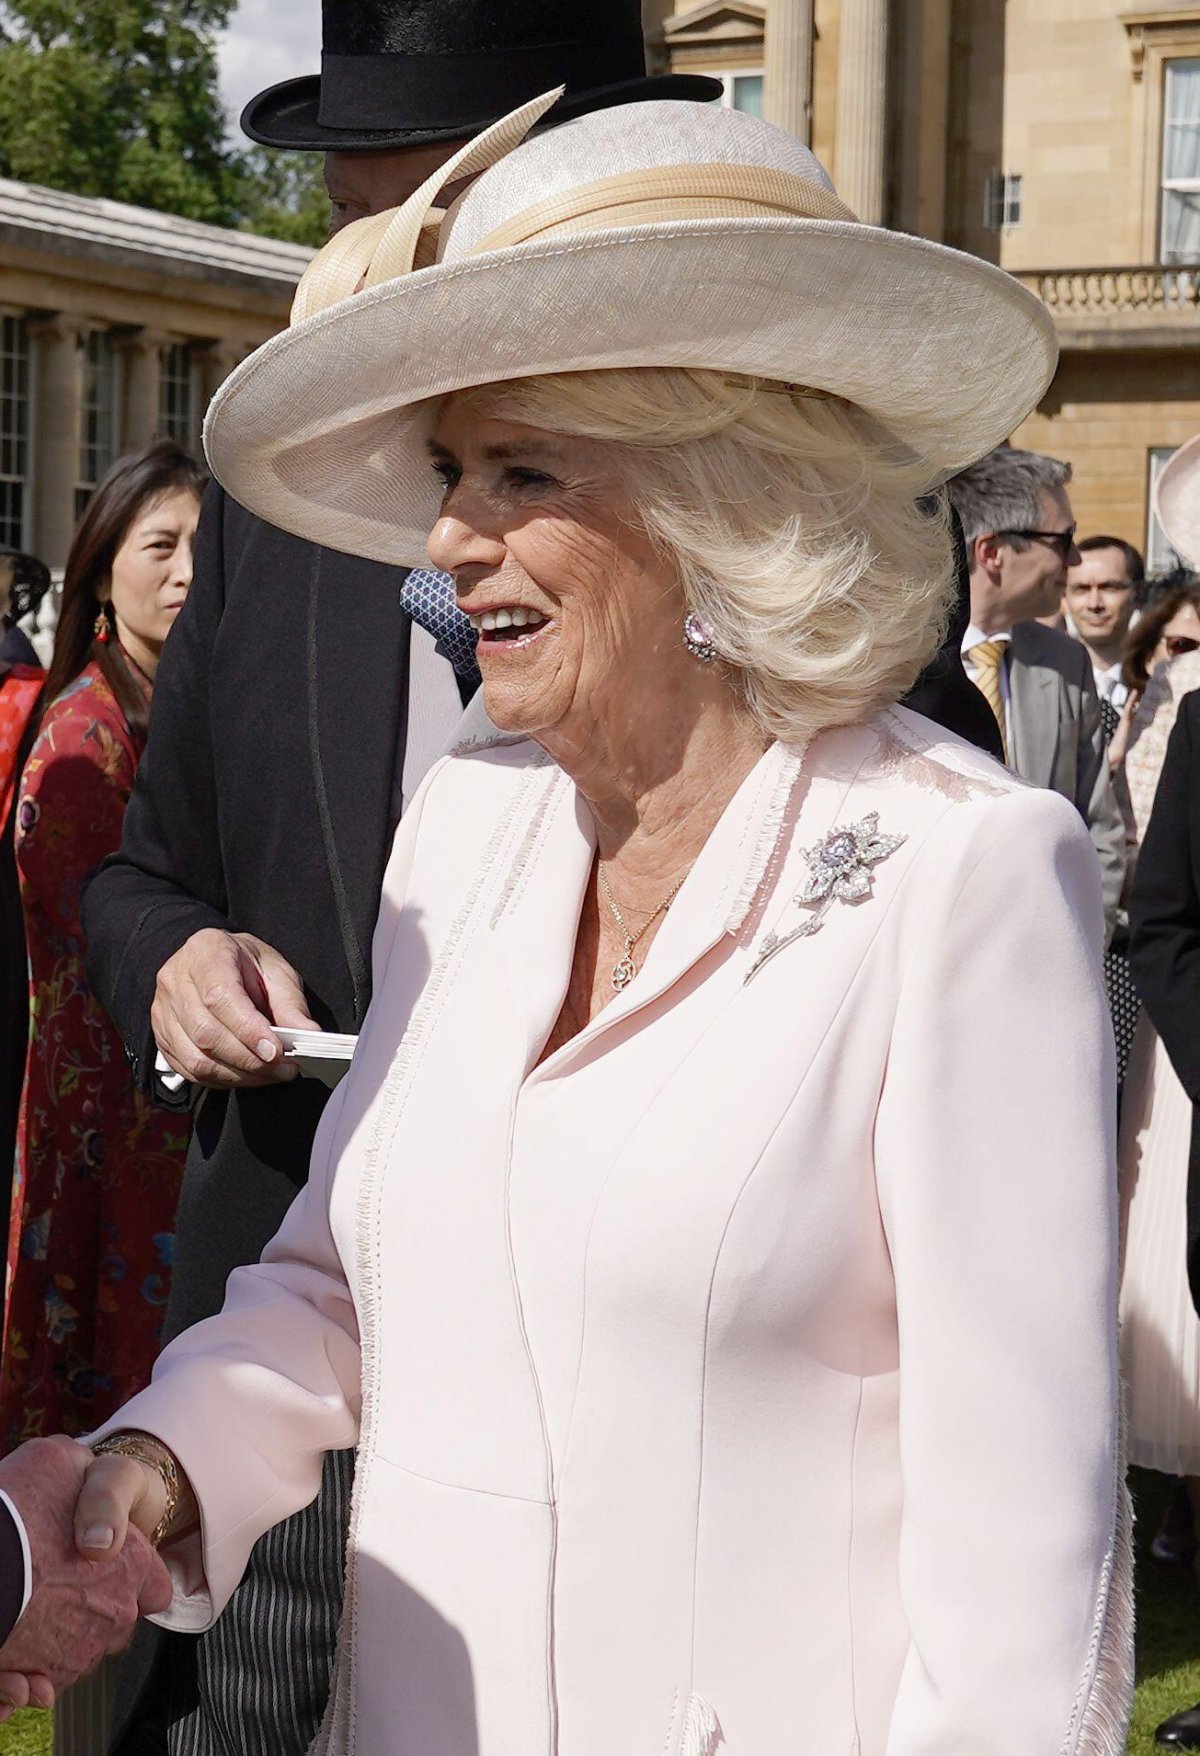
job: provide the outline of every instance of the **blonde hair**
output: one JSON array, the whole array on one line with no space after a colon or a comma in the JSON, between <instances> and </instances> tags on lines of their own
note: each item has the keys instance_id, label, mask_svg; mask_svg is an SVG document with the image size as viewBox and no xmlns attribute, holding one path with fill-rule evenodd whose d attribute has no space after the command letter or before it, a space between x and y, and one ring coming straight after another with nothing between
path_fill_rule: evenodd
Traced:
<instances>
[{"instance_id":1,"label":"blonde hair","mask_svg":"<svg viewBox=\"0 0 1200 1756\"><path fill-rule=\"evenodd\" d=\"M465 393L481 414L612 445L617 470L649 536L678 569L686 606L707 621L744 703L765 733L794 744L827 727L857 722L905 694L943 640L955 588L952 551L945 503L916 504L929 488L929 467L907 455L860 408L815 392L689 368L590 371L506 382Z\"/></svg>"}]
</instances>

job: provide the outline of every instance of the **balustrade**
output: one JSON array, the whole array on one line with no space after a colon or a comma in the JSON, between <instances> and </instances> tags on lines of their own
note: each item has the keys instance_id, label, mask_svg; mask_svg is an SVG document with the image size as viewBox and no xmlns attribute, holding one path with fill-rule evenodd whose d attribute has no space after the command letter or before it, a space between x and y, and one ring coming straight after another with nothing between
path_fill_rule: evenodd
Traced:
<instances>
[{"instance_id":1,"label":"balustrade","mask_svg":"<svg viewBox=\"0 0 1200 1756\"><path fill-rule=\"evenodd\" d=\"M1195 314L1200 304L1200 265L1184 266L1151 265L1124 267L1057 270L1018 274L1017 278L1037 294L1056 317L1067 321L1125 315L1177 319Z\"/></svg>"}]
</instances>

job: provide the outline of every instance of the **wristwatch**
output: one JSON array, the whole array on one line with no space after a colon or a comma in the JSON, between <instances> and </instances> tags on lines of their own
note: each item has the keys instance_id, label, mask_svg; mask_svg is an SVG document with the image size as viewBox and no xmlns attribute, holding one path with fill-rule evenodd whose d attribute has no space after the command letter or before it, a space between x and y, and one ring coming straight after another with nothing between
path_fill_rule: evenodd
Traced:
<instances>
[{"instance_id":1,"label":"wristwatch","mask_svg":"<svg viewBox=\"0 0 1200 1756\"><path fill-rule=\"evenodd\" d=\"M174 1457L167 1447L149 1434L138 1432L119 1432L99 1441L92 1448L95 1455L117 1455L129 1457L146 1465L158 1474L163 1483L166 1494L166 1505L158 1524L149 1538L152 1547L158 1548L168 1533L178 1509L181 1494L178 1470Z\"/></svg>"}]
</instances>

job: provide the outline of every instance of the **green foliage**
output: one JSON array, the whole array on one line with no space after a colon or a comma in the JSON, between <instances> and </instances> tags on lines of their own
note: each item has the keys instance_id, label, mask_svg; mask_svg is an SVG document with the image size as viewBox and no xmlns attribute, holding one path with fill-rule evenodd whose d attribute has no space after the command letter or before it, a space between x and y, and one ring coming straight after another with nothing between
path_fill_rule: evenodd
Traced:
<instances>
[{"instance_id":1,"label":"green foliage","mask_svg":"<svg viewBox=\"0 0 1200 1756\"><path fill-rule=\"evenodd\" d=\"M216 33L227 24L237 0L55 0L0 0L0 174L89 196L104 196L219 224L236 224L241 216L245 178L243 165L225 141L225 120L217 90Z\"/></svg>"},{"instance_id":2,"label":"green foliage","mask_svg":"<svg viewBox=\"0 0 1200 1756\"><path fill-rule=\"evenodd\" d=\"M51 1713L29 1711L16 1715L4 1725L0 1725L0 1753L4 1756L52 1756L53 1730Z\"/></svg>"},{"instance_id":3,"label":"green foliage","mask_svg":"<svg viewBox=\"0 0 1200 1756\"><path fill-rule=\"evenodd\" d=\"M272 237L319 248L327 239L330 209L323 178L323 160L320 154L308 152L289 152L255 146L247 149L243 156L242 227Z\"/></svg>"}]
</instances>

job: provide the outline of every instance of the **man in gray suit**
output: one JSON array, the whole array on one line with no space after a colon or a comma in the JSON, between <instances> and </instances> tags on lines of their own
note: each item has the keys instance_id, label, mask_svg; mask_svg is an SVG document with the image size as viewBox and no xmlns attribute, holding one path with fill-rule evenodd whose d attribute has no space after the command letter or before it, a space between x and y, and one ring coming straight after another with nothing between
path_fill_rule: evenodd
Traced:
<instances>
[{"instance_id":1,"label":"man in gray suit","mask_svg":"<svg viewBox=\"0 0 1200 1756\"><path fill-rule=\"evenodd\" d=\"M1068 567L1079 561L1068 489L1072 466L1041 454L1001 446L948 483L949 496L963 524L970 569L971 622L961 642L965 668L996 716L1009 767L1030 783L1056 791L1075 804L1088 825L1101 867L1107 934L1112 939L1125 872L1125 830L1111 780L1094 677L1086 649L1071 638L1032 619L1051 614L1059 605Z\"/></svg>"}]
</instances>

